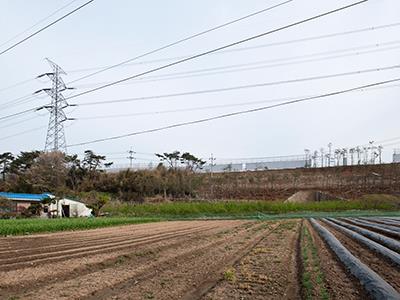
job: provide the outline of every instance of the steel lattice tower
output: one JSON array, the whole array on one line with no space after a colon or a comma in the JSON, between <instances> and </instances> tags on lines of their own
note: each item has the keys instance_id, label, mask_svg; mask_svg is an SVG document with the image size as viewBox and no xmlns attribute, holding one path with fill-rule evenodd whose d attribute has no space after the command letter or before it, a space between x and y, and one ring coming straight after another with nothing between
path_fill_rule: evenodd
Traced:
<instances>
[{"instance_id":1,"label":"steel lattice tower","mask_svg":"<svg viewBox=\"0 0 400 300\"><path fill-rule=\"evenodd\" d=\"M53 70L53 72L45 73L37 77L39 78L45 76L49 77L52 82L52 88L45 88L37 91L34 93L46 92L52 99L51 104L42 107L37 110L46 108L50 113L45 145L45 151L57 151L66 152L66 141L63 122L69 120L65 114L64 109L69 106L66 100L62 94L62 92L68 89L61 77L61 75L66 75L66 72L56 64L50 60L46 58L47 61Z\"/></svg>"}]
</instances>

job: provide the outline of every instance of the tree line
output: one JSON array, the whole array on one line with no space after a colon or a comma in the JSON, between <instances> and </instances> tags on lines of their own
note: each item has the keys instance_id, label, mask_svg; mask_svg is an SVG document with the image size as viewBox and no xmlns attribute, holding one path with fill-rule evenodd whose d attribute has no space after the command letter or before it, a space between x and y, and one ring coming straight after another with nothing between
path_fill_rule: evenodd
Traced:
<instances>
[{"instance_id":1,"label":"tree line","mask_svg":"<svg viewBox=\"0 0 400 300\"><path fill-rule=\"evenodd\" d=\"M16 156L9 152L0 154L0 171L1 177L0 190L4 191L24 193L40 193L49 192L60 197L82 197L90 199L95 198L100 198L99 193L108 194L112 198L124 201L143 202L146 197L177 198L195 197L195 191L200 182L201 178L191 175L206 165L204 161L187 152L176 151L169 153L155 154L160 160L159 166L152 170L133 170L129 169L117 172L105 172L113 163L107 160L106 156L99 155L90 150L86 150L82 159L75 154L67 155L61 152L52 152L34 151L22 152Z\"/></svg>"}]
</instances>

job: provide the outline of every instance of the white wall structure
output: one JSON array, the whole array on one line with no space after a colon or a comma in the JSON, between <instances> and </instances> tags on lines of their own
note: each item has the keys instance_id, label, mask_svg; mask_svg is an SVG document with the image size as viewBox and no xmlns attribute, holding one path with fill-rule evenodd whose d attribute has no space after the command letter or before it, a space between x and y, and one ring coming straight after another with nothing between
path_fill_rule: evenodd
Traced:
<instances>
[{"instance_id":1,"label":"white wall structure","mask_svg":"<svg viewBox=\"0 0 400 300\"><path fill-rule=\"evenodd\" d=\"M54 214L60 217L87 217L91 216L91 214L92 210L87 207L84 203L74 200L63 198L65 199L58 200L54 203L50 204L49 209L49 211L53 212L53 216Z\"/></svg>"},{"instance_id":2,"label":"white wall structure","mask_svg":"<svg viewBox=\"0 0 400 300\"><path fill-rule=\"evenodd\" d=\"M394 151L393 158L393 162L396 163L400 163L400 149L395 149Z\"/></svg>"}]
</instances>

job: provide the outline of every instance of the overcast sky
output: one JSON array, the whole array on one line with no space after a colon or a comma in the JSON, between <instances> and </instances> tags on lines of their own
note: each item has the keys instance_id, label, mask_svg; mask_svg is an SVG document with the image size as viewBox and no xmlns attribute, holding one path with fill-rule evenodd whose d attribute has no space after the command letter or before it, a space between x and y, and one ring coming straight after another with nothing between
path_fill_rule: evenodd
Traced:
<instances>
[{"instance_id":1,"label":"overcast sky","mask_svg":"<svg viewBox=\"0 0 400 300\"><path fill-rule=\"evenodd\" d=\"M29 98L19 104L13 100L50 85L46 80L32 80L35 76L51 70L44 58L50 58L68 73L63 78L67 83L107 66L112 65L194 34L283 2L285 0L247 1L240 0L164 1L96 0L84 8L10 51L0 56L0 117L8 115L49 103L50 99L44 96ZM127 163L125 152L133 147L141 163L152 157L144 153L184 151L206 158L212 153L218 158L260 157L302 154L305 148L318 150L331 142L338 147L350 147L399 137L385 144L385 160L390 161L393 149L400 146L399 115L400 82L389 87L349 93L321 99L168 130L82 146L68 148L68 153L82 153L86 148L109 156L116 164ZM400 25L382 29L321 39L261 47L210 55L144 76L142 80L133 80L69 100L70 104L82 104L98 101L152 96L231 87L326 75L395 66L400 64ZM400 69L395 69L324 79L212 93L98 105L77 106L66 109L67 115L77 120L65 122L67 145L180 123L273 104L269 100L322 94L400 77ZM185 56L199 53L261 33L355 2L347 0L328 1L308 0L294 0L282 6L135 61L145 63L122 66L73 83L74 91L65 93L66 97L166 64L175 60L156 61L161 59ZM365 3L334 14L245 43L232 49L256 46L378 26L400 22L400 0L370 0ZM77 0L46 21L6 44L8 40L72 1L70 0L0 0L0 51L86 1ZM0 152L16 152L44 148L48 114L43 110L0 121ZM210 68L229 66L243 64L242 68L225 68L231 72L192 73L178 76L159 76ZM239 104L234 106L171 113L132 115L139 113L221 105ZM127 114L132 116L97 119L86 119L90 117L117 115ZM13 88L8 87L26 80L30 80ZM318 56L312 54L329 52Z\"/></svg>"}]
</instances>

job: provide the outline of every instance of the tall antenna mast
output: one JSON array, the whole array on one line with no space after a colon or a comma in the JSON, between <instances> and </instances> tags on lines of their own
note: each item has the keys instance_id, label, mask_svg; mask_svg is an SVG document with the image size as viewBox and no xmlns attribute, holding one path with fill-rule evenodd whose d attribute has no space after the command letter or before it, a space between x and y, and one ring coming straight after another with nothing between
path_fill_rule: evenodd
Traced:
<instances>
[{"instance_id":1,"label":"tall antenna mast","mask_svg":"<svg viewBox=\"0 0 400 300\"><path fill-rule=\"evenodd\" d=\"M62 93L64 91L68 89L61 77L61 75L66 75L64 70L52 61L46 58L47 61L50 65L53 71L48 73L41 74L36 78L40 78L46 76L52 81L52 88L46 88L36 91L35 94L42 92L46 92L52 99L51 104L39 108L36 110L46 109L50 112L50 116L48 126L45 145L45 151L57 151L66 152L66 141L63 123L67 120L74 120L67 118L64 109L69 106Z\"/></svg>"}]
</instances>

